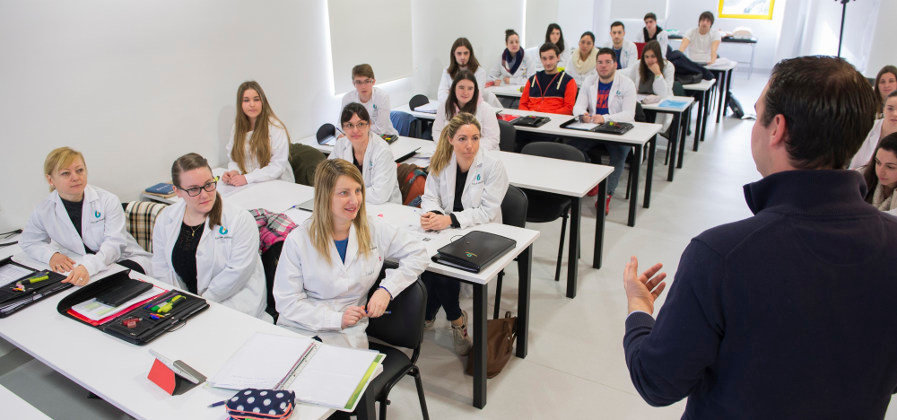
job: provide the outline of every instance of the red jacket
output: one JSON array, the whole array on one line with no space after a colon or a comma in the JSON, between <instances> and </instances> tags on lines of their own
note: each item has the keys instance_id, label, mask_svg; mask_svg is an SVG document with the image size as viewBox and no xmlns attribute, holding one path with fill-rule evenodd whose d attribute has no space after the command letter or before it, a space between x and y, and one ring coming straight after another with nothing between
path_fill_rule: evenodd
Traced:
<instances>
[{"instance_id":1,"label":"red jacket","mask_svg":"<svg viewBox=\"0 0 897 420\"><path fill-rule=\"evenodd\" d=\"M544 71L540 71L528 79L519 102L519 109L558 114L572 115L577 93L577 85L572 77L563 72L553 75L547 75Z\"/></svg>"}]
</instances>

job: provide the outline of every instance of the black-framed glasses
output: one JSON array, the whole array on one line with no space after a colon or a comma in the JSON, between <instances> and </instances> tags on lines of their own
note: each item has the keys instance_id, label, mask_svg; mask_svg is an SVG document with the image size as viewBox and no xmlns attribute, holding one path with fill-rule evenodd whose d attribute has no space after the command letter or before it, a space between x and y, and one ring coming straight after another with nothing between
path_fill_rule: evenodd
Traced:
<instances>
[{"instance_id":1,"label":"black-framed glasses","mask_svg":"<svg viewBox=\"0 0 897 420\"><path fill-rule=\"evenodd\" d=\"M201 186L187 188L177 187L188 194L188 196L193 197L200 195L200 190L204 190L207 192L212 192L216 190L219 177L215 177L210 181Z\"/></svg>"}]
</instances>

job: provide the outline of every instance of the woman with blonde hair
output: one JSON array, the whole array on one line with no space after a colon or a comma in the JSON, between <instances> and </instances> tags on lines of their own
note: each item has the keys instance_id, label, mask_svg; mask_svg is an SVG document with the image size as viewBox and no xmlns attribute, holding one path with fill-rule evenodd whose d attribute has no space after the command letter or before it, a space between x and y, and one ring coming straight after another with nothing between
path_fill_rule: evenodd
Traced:
<instances>
[{"instance_id":1,"label":"woman with blonde hair","mask_svg":"<svg viewBox=\"0 0 897 420\"><path fill-rule=\"evenodd\" d=\"M500 161L480 147L481 125L472 114L462 112L454 116L441 132L435 152L431 160L430 171L422 198L421 208L424 212L420 219L421 227L426 230L442 230L448 228L466 228L492 222L501 222L501 205L508 187L507 173ZM468 352L472 343L467 332L467 314L460 309L459 300L460 285L458 280L432 273L425 273L423 278L428 290L428 300L425 319L428 327L432 326L440 306L444 309L451 324L455 352L462 355Z\"/></svg>"},{"instance_id":2,"label":"woman with blonde hair","mask_svg":"<svg viewBox=\"0 0 897 420\"><path fill-rule=\"evenodd\" d=\"M153 276L188 291L260 319L273 321L265 311L267 297L264 268L259 253L259 232L254 218L245 209L225 203L217 191L217 178L213 176L208 161L199 154L189 153L180 157L171 166L171 179L180 200L163 210L157 217L153 230Z\"/></svg>"},{"instance_id":3,"label":"woman with blonde hair","mask_svg":"<svg viewBox=\"0 0 897 420\"><path fill-rule=\"evenodd\" d=\"M366 215L364 180L355 165L341 159L323 160L316 169L314 195L314 210L311 218L292 231L284 242L274 281L273 292L279 317L277 324L309 336L317 336L327 343L368 349L366 332L367 318L382 316L390 301L416 280L429 264L426 249L422 242L403 230ZM386 259L400 262L397 269L386 269L386 276L368 301L368 292L376 282Z\"/></svg>"},{"instance_id":4,"label":"woman with blonde hair","mask_svg":"<svg viewBox=\"0 0 897 420\"><path fill-rule=\"evenodd\" d=\"M272 110L261 86L256 81L248 81L241 84L238 89L236 106L238 110L226 150L229 158L228 171L222 175L221 180L228 184L237 186L277 179L294 182L294 176L289 161L289 152L290 138L285 126Z\"/></svg>"},{"instance_id":5,"label":"woman with blonde hair","mask_svg":"<svg viewBox=\"0 0 897 420\"><path fill-rule=\"evenodd\" d=\"M51 192L48 197L37 205L24 228L19 244L28 256L42 263L48 264L51 270L61 273L69 273L64 281L80 286L87 284L91 276L116 263L144 274L150 265L150 256L126 230L124 213L119 198L110 192L88 184L86 163L82 154L68 147L60 147L50 152L44 161L44 173Z\"/></svg>"}]
</instances>

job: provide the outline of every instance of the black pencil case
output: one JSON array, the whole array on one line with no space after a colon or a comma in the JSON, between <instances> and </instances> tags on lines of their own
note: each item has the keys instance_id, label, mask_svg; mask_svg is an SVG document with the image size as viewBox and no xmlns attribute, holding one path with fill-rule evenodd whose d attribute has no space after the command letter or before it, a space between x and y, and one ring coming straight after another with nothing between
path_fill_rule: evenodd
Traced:
<instances>
[{"instance_id":1,"label":"black pencil case","mask_svg":"<svg viewBox=\"0 0 897 420\"><path fill-rule=\"evenodd\" d=\"M37 302L71 287L72 283L61 283L67 276L48 270L34 270L31 268L15 262L9 257L0 261L0 266L11 264L27 270L32 270L32 272L0 287L0 318L4 318L29 306ZM24 290L16 290L16 287L19 282L30 278L39 277L46 275L48 279L33 284L23 284Z\"/></svg>"}]
</instances>

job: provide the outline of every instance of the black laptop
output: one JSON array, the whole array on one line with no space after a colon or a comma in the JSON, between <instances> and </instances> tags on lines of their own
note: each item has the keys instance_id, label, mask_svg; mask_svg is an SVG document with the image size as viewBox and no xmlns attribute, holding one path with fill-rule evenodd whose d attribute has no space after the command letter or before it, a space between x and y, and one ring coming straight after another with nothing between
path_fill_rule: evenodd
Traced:
<instances>
[{"instance_id":1,"label":"black laptop","mask_svg":"<svg viewBox=\"0 0 897 420\"><path fill-rule=\"evenodd\" d=\"M439 249L432 258L434 262L471 272L477 273L501 256L516 247L516 241L496 234L479 231L473 231Z\"/></svg>"}]
</instances>

